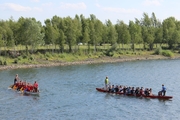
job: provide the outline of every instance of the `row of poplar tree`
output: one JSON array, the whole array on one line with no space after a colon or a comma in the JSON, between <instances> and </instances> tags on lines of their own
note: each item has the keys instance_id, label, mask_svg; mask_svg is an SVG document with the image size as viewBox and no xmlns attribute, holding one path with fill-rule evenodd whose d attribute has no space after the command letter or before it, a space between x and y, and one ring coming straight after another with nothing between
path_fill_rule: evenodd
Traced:
<instances>
[{"instance_id":1,"label":"row of poplar tree","mask_svg":"<svg viewBox=\"0 0 180 120\"><path fill-rule=\"evenodd\" d=\"M78 16L76 14L74 18L68 17L60 17L56 15L51 18L44 21L44 25L39 21L34 18L27 18L21 17L16 21L11 18L8 20L0 20L0 47L13 47L19 45L24 45L28 50L28 45L33 49L40 45L46 45L50 44L58 47L61 52L64 52L64 45L68 45L69 52L72 52L72 47L80 43L86 43L88 49L90 49L90 46L94 46L95 51L98 45L107 44L122 44L122 48L126 44L131 44L134 51L135 45L144 44L144 47L148 45L148 49L152 50L155 43L156 44L167 44L170 49L176 47L180 42L180 21L176 20L174 17L170 17L162 21L158 20L153 12L150 17L147 13L143 13L143 17L140 19L135 18L135 21L130 20L128 25L121 20L117 20L117 24L113 24L110 20L105 21L103 24L95 15L91 14L89 18L86 18L82 15Z\"/></svg>"}]
</instances>

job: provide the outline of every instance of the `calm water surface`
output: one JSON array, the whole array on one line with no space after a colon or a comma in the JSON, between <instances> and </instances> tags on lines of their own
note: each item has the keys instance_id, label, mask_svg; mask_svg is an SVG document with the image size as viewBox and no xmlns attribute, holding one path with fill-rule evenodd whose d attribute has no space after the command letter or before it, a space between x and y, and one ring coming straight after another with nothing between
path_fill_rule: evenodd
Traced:
<instances>
[{"instance_id":1,"label":"calm water surface","mask_svg":"<svg viewBox=\"0 0 180 120\"><path fill-rule=\"evenodd\" d=\"M179 94L180 74L180 60L150 60L148 61L139 61L115 63L84 65L62 66L57 67L37 68L26 69L10 70L0 71L0 120L106 120L110 119L115 120L180 120L180 98ZM154 99L145 99L102 93L95 90L96 87L103 87L105 76L109 76L109 79L112 84L125 85L137 87L145 87L152 88L154 93L157 93L161 89L161 85L164 84L167 88L167 95L172 95L174 98L170 101L165 101ZM8 90L8 86L12 84L14 77L18 72L20 79L29 81L30 82L38 81L41 92L39 96L24 96L11 90Z\"/></svg>"}]
</instances>

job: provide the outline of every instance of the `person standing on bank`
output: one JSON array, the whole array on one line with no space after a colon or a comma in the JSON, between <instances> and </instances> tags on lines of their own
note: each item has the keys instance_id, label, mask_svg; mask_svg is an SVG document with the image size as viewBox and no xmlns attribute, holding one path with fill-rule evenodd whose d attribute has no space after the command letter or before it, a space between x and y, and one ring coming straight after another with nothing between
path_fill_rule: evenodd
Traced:
<instances>
[{"instance_id":1,"label":"person standing on bank","mask_svg":"<svg viewBox=\"0 0 180 120\"><path fill-rule=\"evenodd\" d=\"M164 97L166 93L166 89L163 83L162 85L162 91L161 91L163 95Z\"/></svg>"},{"instance_id":2,"label":"person standing on bank","mask_svg":"<svg viewBox=\"0 0 180 120\"><path fill-rule=\"evenodd\" d=\"M105 86L106 90L107 90L109 83L108 77L106 75L105 82Z\"/></svg>"}]
</instances>

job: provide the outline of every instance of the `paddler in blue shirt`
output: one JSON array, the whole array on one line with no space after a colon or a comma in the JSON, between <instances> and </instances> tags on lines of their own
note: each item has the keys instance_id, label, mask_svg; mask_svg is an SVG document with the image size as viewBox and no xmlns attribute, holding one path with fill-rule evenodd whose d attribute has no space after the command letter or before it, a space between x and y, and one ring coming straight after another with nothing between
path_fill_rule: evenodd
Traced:
<instances>
[{"instance_id":1,"label":"paddler in blue shirt","mask_svg":"<svg viewBox=\"0 0 180 120\"><path fill-rule=\"evenodd\" d=\"M105 86L106 90L107 90L109 82L108 77L106 75L105 82Z\"/></svg>"},{"instance_id":2,"label":"paddler in blue shirt","mask_svg":"<svg viewBox=\"0 0 180 120\"><path fill-rule=\"evenodd\" d=\"M162 91L161 91L163 94L164 97L166 93L166 89L163 83L162 85Z\"/></svg>"}]
</instances>

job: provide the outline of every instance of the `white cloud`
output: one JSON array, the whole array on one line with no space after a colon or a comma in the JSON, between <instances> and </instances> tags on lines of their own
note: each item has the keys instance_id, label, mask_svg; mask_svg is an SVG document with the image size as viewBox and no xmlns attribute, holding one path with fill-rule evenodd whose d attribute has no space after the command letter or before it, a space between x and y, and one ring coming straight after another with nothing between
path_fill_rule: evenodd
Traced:
<instances>
[{"instance_id":1,"label":"white cloud","mask_svg":"<svg viewBox=\"0 0 180 120\"><path fill-rule=\"evenodd\" d=\"M33 11L42 12L43 10L41 8L37 7L33 7L32 9Z\"/></svg>"},{"instance_id":2,"label":"white cloud","mask_svg":"<svg viewBox=\"0 0 180 120\"><path fill-rule=\"evenodd\" d=\"M15 11L29 11L32 9L29 7L25 7L18 4L10 3L6 3L2 5L4 9L9 9Z\"/></svg>"},{"instance_id":3,"label":"white cloud","mask_svg":"<svg viewBox=\"0 0 180 120\"><path fill-rule=\"evenodd\" d=\"M31 0L31 2L39 2L41 0Z\"/></svg>"},{"instance_id":4,"label":"white cloud","mask_svg":"<svg viewBox=\"0 0 180 120\"><path fill-rule=\"evenodd\" d=\"M94 4L96 5L96 7L100 8L101 7L98 3Z\"/></svg>"},{"instance_id":5,"label":"white cloud","mask_svg":"<svg viewBox=\"0 0 180 120\"><path fill-rule=\"evenodd\" d=\"M82 2L83 3L61 3L60 8L65 9L86 9L87 8L86 4Z\"/></svg>"},{"instance_id":6,"label":"white cloud","mask_svg":"<svg viewBox=\"0 0 180 120\"><path fill-rule=\"evenodd\" d=\"M160 6L163 1L164 0L145 0L143 3L143 5L148 6L154 5L155 6Z\"/></svg>"},{"instance_id":7,"label":"white cloud","mask_svg":"<svg viewBox=\"0 0 180 120\"><path fill-rule=\"evenodd\" d=\"M43 7L50 7L54 4L51 2L47 3L42 4Z\"/></svg>"},{"instance_id":8,"label":"white cloud","mask_svg":"<svg viewBox=\"0 0 180 120\"><path fill-rule=\"evenodd\" d=\"M18 4L10 3L4 3L6 4L2 4L1 3L0 8L6 10L10 10L18 12L23 12L32 11L36 11L40 12L43 10L41 8L35 7L32 8L27 6L23 6Z\"/></svg>"},{"instance_id":9,"label":"white cloud","mask_svg":"<svg viewBox=\"0 0 180 120\"><path fill-rule=\"evenodd\" d=\"M120 13L125 13L130 14L134 13L132 14L136 13L140 13L142 12L136 9L127 9L123 8L111 7L103 7L98 4L96 4L96 8L97 7L102 10L106 12Z\"/></svg>"}]
</instances>

